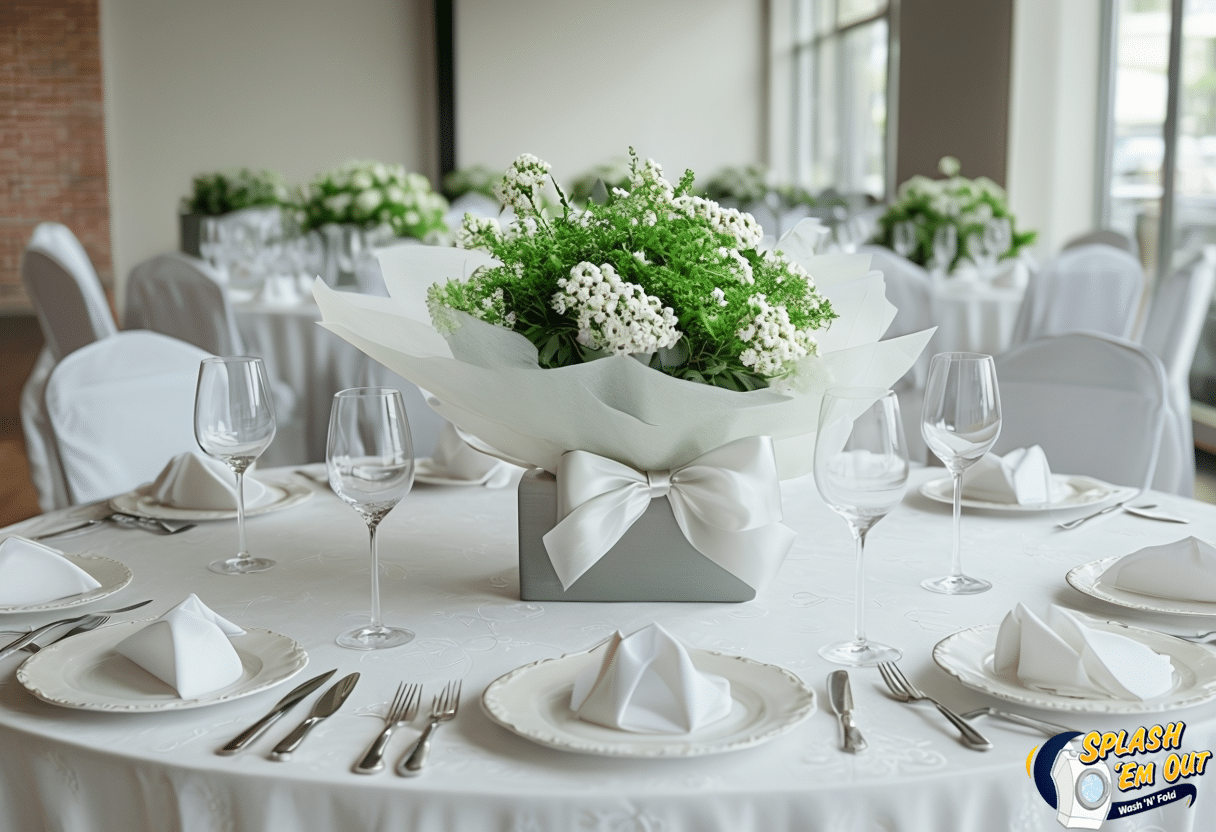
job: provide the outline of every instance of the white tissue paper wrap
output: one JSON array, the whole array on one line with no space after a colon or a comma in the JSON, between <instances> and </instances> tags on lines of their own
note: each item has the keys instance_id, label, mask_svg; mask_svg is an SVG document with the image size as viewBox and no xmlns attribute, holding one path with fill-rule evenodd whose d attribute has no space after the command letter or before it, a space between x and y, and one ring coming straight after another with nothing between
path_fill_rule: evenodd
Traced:
<instances>
[{"instance_id":1,"label":"white tissue paper wrap","mask_svg":"<svg viewBox=\"0 0 1216 832\"><path fill-rule=\"evenodd\" d=\"M502 488L512 483L518 468L475 449L470 443L470 438L450 423L443 426L433 457L418 460L416 474L425 477L441 478L456 484L481 485L490 488Z\"/></svg>"},{"instance_id":2,"label":"white tissue paper wrap","mask_svg":"<svg viewBox=\"0 0 1216 832\"><path fill-rule=\"evenodd\" d=\"M235 511L237 507L236 476L230 467L220 460L206 456L196 450L173 457L151 485L151 496L162 505L184 509L226 511ZM244 477L245 510L259 507L274 499L275 494L247 472Z\"/></svg>"},{"instance_id":3,"label":"white tissue paper wrap","mask_svg":"<svg viewBox=\"0 0 1216 832\"><path fill-rule=\"evenodd\" d=\"M192 699L223 688L240 679L243 673L243 665L239 656L229 641L230 637L244 635L245 631L208 608L192 593L186 600L146 626L117 644L114 649L175 689L182 699Z\"/></svg>"},{"instance_id":4,"label":"white tissue paper wrap","mask_svg":"<svg viewBox=\"0 0 1216 832\"><path fill-rule=\"evenodd\" d=\"M1099 577L1101 583L1138 593L1156 597L1195 601L1216 602L1216 546L1191 536L1175 542L1141 549L1119 559Z\"/></svg>"},{"instance_id":5,"label":"white tissue paper wrap","mask_svg":"<svg viewBox=\"0 0 1216 832\"><path fill-rule=\"evenodd\" d=\"M683 645L656 623L625 637L619 632L593 652L597 659L576 677L571 698L571 707L580 719L615 729L643 733L689 733L726 717L732 708L729 680L716 675L702 673L695 668Z\"/></svg>"},{"instance_id":6,"label":"white tissue paper wrap","mask_svg":"<svg viewBox=\"0 0 1216 832\"><path fill-rule=\"evenodd\" d=\"M740 437L773 436L781 480L812 471L815 433L822 392L833 385L889 387L907 371L932 335L931 330L879 342L897 311L886 299L882 274L869 269L869 254L814 257L800 224L777 246L807 270L840 317L827 329L814 332L821 355L803 359L786 385L742 393L678 379L647 367L629 356L616 356L572 366L540 370L536 349L523 335L462 315L463 326L445 338L432 327L425 300L430 284L468 276L478 267L497 262L484 252L431 246L395 246L377 251L390 299L335 291L315 280L313 292L322 312L324 326L429 393L439 414L498 451L503 459L555 472L563 452L583 449L642 471L670 470Z\"/></svg>"},{"instance_id":7,"label":"white tissue paper wrap","mask_svg":"<svg viewBox=\"0 0 1216 832\"><path fill-rule=\"evenodd\" d=\"M1101 697L1128 700L1146 700L1168 693L1173 688L1173 669L1169 658L1126 636L1089 627L1068 611L1056 605L1050 606L1045 622L1020 603L1004 618L998 633L994 657L994 671L1004 674L1013 673L1028 686L1066 696L1085 698Z\"/></svg>"},{"instance_id":8,"label":"white tissue paper wrap","mask_svg":"<svg viewBox=\"0 0 1216 832\"><path fill-rule=\"evenodd\" d=\"M962 493L964 497L988 502L1024 505L1041 505L1051 503L1063 496L1053 486L1051 472L1044 452L1040 446L1036 445L1027 448L1014 449L1002 456L990 453L986 454L962 474Z\"/></svg>"},{"instance_id":9,"label":"white tissue paper wrap","mask_svg":"<svg viewBox=\"0 0 1216 832\"><path fill-rule=\"evenodd\" d=\"M90 591L100 587L100 582L65 558L60 551L23 537L13 536L0 541L0 606L6 607L47 602Z\"/></svg>"}]
</instances>

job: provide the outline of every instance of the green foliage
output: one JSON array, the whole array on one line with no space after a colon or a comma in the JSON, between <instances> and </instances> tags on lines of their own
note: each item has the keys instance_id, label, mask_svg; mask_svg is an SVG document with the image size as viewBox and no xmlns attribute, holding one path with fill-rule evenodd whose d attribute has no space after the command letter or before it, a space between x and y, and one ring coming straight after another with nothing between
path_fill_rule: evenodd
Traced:
<instances>
[{"instance_id":1,"label":"green foliage","mask_svg":"<svg viewBox=\"0 0 1216 832\"><path fill-rule=\"evenodd\" d=\"M443 219L449 205L442 196L433 192L428 180L418 173L407 173L402 165L389 165L372 161L350 161L334 169L318 175L309 186L297 207L302 227L305 231L333 223L352 223L365 228L388 227L395 236L437 241L448 231Z\"/></svg>"},{"instance_id":2,"label":"green foliage","mask_svg":"<svg viewBox=\"0 0 1216 832\"><path fill-rule=\"evenodd\" d=\"M192 194L182 200L182 213L192 213L210 216L217 216L246 208L263 206L267 207L284 204L288 201L288 191L280 175L270 170L253 171L243 168L237 171L218 172L194 176Z\"/></svg>"}]
</instances>

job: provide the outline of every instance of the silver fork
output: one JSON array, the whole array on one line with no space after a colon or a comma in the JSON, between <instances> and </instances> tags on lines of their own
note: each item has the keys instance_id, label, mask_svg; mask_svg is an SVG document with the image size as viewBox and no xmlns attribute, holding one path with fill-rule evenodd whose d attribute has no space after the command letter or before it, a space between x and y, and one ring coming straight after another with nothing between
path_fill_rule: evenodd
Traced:
<instances>
[{"instance_id":1,"label":"silver fork","mask_svg":"<svg viewBox=\"0 0 1216 832\"><path fill-rule=\"evenodd\" d=\"M896 665L890 662L883 662L878 665L881 676L894 696L901 701L926 700L935 705L941 714L959 730L964 744L976 750L988 750L992 748L992 744L963 718L936 700L920 691L905 677Z\"/></svg>"},{"instance_id":2,"label":"silver fork","mask_svg":"<svg viewBox=\"0 0 1216 832\"><path fill-rule=\"evenodd\" d=\"M461 689L461 680L447 683L439 695L433 698L430 721L409 755L403 758L396 766L396 772L403 776L414 776L420 773L428 756L431 738L440 723L452 720L457 714Z\"/></svg>"},{"instance_id":3,"label":"silver fork","mask_svg":"<svg viewBox=\"0 0 1216 832\"><path fill-rule=\"evenodd\" d=\"M55 638L47 645L39 645L35 643L27 644L23 649L31 653L36 653L49 646L72 636L95 629L107 623L110 619L110 615L97 615L86 619L78 624L73 628L62 635Z\"/></svg>"},{"instance_id":4,"label":"silver fork","mask_svg":"<svg viewBox=\"0 0 1216 832\"><path fill-rule=\"evenodd\" d=\"M354 767L353 772L361 774L371 774L383 770L383 755L392 734L399 727L413 720L417 714L420 702L422 685L418 684L407 685L403 682L399 686L385 716L386 726L373 742L364 756Z\"/></svg>"}]
</instances>

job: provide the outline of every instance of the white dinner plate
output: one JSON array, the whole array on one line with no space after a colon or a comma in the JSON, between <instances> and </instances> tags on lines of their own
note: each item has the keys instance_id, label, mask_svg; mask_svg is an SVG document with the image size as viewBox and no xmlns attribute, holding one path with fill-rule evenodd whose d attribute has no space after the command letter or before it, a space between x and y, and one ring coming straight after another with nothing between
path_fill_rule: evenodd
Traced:
<instances>
[{"instance_id":1,"label":"white dinner plate","mask_svg":"<svg viewBox=\"0 0 1216 832\"><path fill-rule=\"evenodd\" d=\"M1090 506L1112 499L1117 501L1130 498L1139 492L1134 488L1117 486L1088 476L1052 474L1053 484L1063 493L1060 498L1050 503L1027 505L984 501L962 496L961 505L968 508L1016 512L1036 512L1069 509ZM920 492L931 500L953 505L953 480L949 477L928 481L921 486Z\"/></svg>"},{"instance_id":2,"label":"white dinner plate","mask_svg":"<svg viewBox=\"0 0 1216 832\"><path fill-rule=\"evenodd\" d=\"M97 580L102 585L86 592L57 599L37 603L6 606L0 606L0 613L21 613L54 610L77 606L107 597L126 587L132 581L132 572L121 562L112 559L87 553L73 554L62 554L62 556Z\"/></svg>"},{"instance_id":3,"label":"white dinner plate","mask_svg":"<svg viewBox=\"0 0 1216 832\"><path fill-rule=\"evenodd\" d=\"M116 511L149 518L167 520L202 521L236 519L237 509L219 510L188 509L162 505L151 496L149 485L110 499L110 507ZM296 505L311 498L315 492L297 477L290 476L283 479L258 479L274 495L270 501L254 508L247 508L245 512L247 517L280 510Z\"/></svg>"},{"instance_id":4,"label":"white dinner plate","mask_svg":"<svg viewBox=\"0 0 1216 832\"><path fill-rule=\"evenodd\" d=\"M290 638L264 629L246 628L246 635L231 639L243 666L242 677L226 687L192 699L183 699L168 685L113 649L121 641L154 619L146 619L108 626L74 636L44 648L24 662L17 670L17 680L39 699L49 703L75 709L109 712L140 713L198 708L244 697L274 686L294 676L306 666L308 658L302 646Z\"/></svg>"},{"instance_id":5,"label":"white dinner plate","mask_svg":"<svg viewBox=\"0 0 1216 832\"><path fill-rule=\"evenodd\" d=\"M728 717L689 734L643 734L612 729L578 719L569 706L574 677L588 664L597 660L590 651L543 660L518 668L491 683L481 697L483 709L496 722L511 731L538 744L565 751L601 756L640 758L691 757L737 750L764 743L792 729L815 712L815 694L797 676L781 668L742 657L689 648L688 653L698 670L722 676L729 680L733 705Z\"/></svg>"},{"instance_id":6,"label":"white dinner plate","mask_svg":"<svg viewBox=\"0 0 1216 832\"><path fill-rule=\"evenodd\" d=\"M1012 702L1051 710L1111 714L1137 714L1169 711L1198 705L1216 698L1216 653L1201 645L1183 641L1161 633L1094 618L1074 612L1077 617L1093 628L1131 637L1170 659L1174 670L1173 688L1161 696L1142 701L1095 697L1075 697L1056 694L1027 686L1013 674L997 674L992 665L999 624L988 624L961 631L945 638L934 647L933 656L936 663L966 686Z\"/></svg>"},{"instance_id":7,"label":"white dinner plate","mask_svg":"<svg viewBox=\"0 0 1216 832\"><path fill-rule=\"evenodd\" d=\"M1104 583L1099 580L1100 576L1122 556L1114 556L1087 563L1074 568L1067 573L1066 581L1077 590L1092 597L1123 607L1145 611L1189 615L1216 616L1216 602L1167 598L1147 595Z\"/></svg>"}]
</instances>

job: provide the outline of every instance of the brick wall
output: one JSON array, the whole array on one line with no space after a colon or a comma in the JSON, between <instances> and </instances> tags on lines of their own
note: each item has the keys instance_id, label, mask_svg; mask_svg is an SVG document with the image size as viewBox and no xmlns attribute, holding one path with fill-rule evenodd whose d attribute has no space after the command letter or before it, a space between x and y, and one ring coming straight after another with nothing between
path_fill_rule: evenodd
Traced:
<instances>
[{"instance_id":1,"label":"brick wall","mask_svg":"<svg viewBox=\"0 0 1216 832\"><path fill-rule=\"evenodd\" d=\"M112 286L98 0L0 0L0 312L30 308L20 278L20 256L36 223L51 220L64 223L80 238L104 284Z\"/></svg>"}]
</instances>

